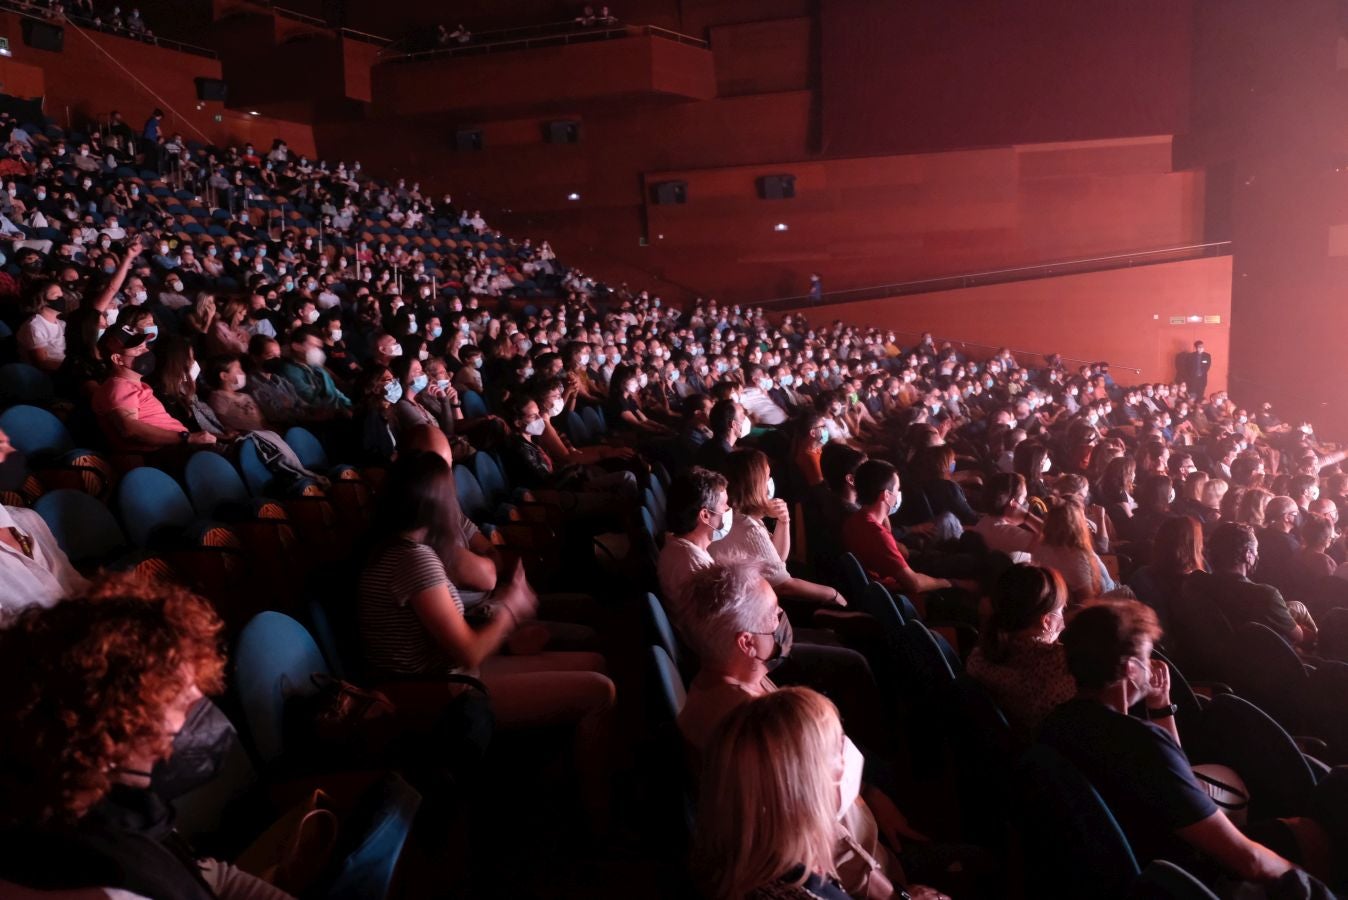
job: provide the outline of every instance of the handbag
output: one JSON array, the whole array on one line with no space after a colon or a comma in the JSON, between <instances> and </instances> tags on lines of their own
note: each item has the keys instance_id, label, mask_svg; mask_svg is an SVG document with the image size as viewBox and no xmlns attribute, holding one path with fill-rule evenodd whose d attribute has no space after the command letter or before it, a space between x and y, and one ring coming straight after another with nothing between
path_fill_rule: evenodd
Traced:
<instances>
[{"instance_id":1,"label":"handbag","mask_svg":"<svg viewBox=\"0 0 1348 900\"><path fill-rule=\"evenodd\" d=\"M293 692L287 697L285 712L285 744L288 752L304 753L310 760L321 758L333 762L347 763L379 760L386 756L397 733L394 705L382 692L365 689L323 673L310 675L313 691Z\"/></svg>"}]
</instances>

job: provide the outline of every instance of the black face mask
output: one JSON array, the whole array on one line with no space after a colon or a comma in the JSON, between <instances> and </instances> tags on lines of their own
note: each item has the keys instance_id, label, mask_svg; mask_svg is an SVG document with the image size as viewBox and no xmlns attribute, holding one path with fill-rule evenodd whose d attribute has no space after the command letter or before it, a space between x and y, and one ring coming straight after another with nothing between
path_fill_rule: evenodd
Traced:
<instances>
[{"instance_id":1,"label":"black face mask","mask_svg":"<svg viewBox=\"0 0 1348 900\"><path fill-rule=\"evenodd\" d=\"M130 368L143 378L152 375L156 367L156 360L153 351L151 351L134 358L131 363Z\"/></svg>"},{"instance_id":2,"label":"black face mask","mask_svg":"<svg viewBox=\"0 0 1348 900\"><path fill-rule=\"evenodd\" d=\"M789 657L794 641L793 629L788 618L783 614L779 623L773 633L774 643L773 651L767 659L763 661L765 667L768 672L775 670Z\"/></svg>"}]
</instances>

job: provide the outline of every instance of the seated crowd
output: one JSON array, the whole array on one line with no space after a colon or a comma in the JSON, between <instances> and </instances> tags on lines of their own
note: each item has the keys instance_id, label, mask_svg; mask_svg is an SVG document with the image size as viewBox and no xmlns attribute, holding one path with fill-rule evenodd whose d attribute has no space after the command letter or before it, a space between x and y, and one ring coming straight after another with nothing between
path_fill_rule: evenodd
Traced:
<instances>
[{"instance_id":1,"label":"seated crowd","mask_svg":"<svg viewBox=\"0 0 1348 900\"><path fill-rule=\"evenodd\" d=\"M105 475L101 497L149 467L188 484L202 454L242 467L263 456L276 476L264 493L296 513L358 483L371 499L333 556L295 552L283 573L314 586L346 657L347 701L376 690L385 734L405 739L390 756L426 799L418 853L404 863L408 896L464 896L530 852L519 837L481 827L470 854L456 835L507 804L558 810L530 841L645 838L644 857L673 865L705 897L1001 897L1028 866L991 824L1019 827L1014 809L963 804L959 740L961 710L898 645L901 633L931 641L945 690L976 690L1001 723L1006 782L1022 750L1051 750L1094 786L1141 866L1168 859L1229 897L1274 884L1288 897L1348 884L1348 817L1336 762L1348 761L1344 729L1348 544L1336 529L1348 497L1345 453L1301 427L1180 381L1120 386L1104 363L1069 369L1055 356L1029 363L1006 350L978 360L925 334L908 347L891 331L708 300L678 308L646 293L606 287L559 263L546 243L507 240L444 198L288 152L191 146L153 127L114 146L0 115L9 161L0 202L0 318L15 338L3 347L51 390L45 403ZM1 465L0 550L0 662L10 674L0 707L0 886L14 893L104 886L151 898L308 896L289 866L251 866L238 832L198 849L175 830L165 782L219 747L197 732L209 694L244 736L264 780L314 773L313 759L272 767L226 652L279 610L311 617L250 564L262 607L237 605L169 565L77 570L38 507L50 458ZM1316 779L1297 803L1237 824L1193 765L1245 758L1250 785L1267 735L1280 736ZM687 696L663 723L633 650L666 616ZM1197 714L1229 702L1228 689L1264 705L1270 731L1213 737ZM1269 685L1238 652L1268 632L1301 681ZM697 828L654 799L671 783L696 788ZM462 745L486 718L499 741L467 764ZM318 472L296 436L308 433L335 465ZM1199 701L1184 676L1224 682ZM659 601L643 627L635 602L648 589ZM597 893L655 894L630 878ZM678 753L647 754L666 726ZM339 529L322 526L312 549L336 546ZM153 178L164 159L186 195Z\"/></svg>"}]
</instances>

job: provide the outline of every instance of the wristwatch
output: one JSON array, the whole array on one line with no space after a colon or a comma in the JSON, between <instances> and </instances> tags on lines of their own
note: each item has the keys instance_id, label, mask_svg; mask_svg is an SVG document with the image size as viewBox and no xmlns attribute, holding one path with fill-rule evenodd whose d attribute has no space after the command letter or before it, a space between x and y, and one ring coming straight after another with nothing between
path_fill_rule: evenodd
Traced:
<instances>
[{"instance_id":1,"label":"wristwatch","mask_svg":"<svg viewBox=\"0 0 1348 900\"><path fill-rule=\"evenodd\" d=\"M1156 708L1147 708L1145 713L1148 720L1158 720L1172 717L1178 712L1179 708L1177 704L1173 703L1167 706Z\"/></svg>"}]
</instances>

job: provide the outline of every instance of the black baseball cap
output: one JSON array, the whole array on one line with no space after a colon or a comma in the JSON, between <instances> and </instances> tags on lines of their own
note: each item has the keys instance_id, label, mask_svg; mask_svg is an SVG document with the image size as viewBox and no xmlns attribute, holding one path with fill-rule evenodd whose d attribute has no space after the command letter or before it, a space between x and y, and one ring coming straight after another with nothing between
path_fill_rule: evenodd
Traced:
<instances>
[{"instance_id":1,"label":"black baseball cap","mask_svg":"<svg viewBox=\"0 0 1348 900\"><path fill-rule=\"evenodd\" d=\"M105 357L113 353L120 353L127 349L136 348L147 342L150 337L129 324L119 324L107 329L99 340L98 347Z\"/></svg>"}]
</instances>

